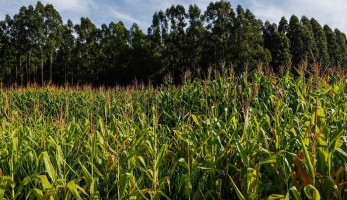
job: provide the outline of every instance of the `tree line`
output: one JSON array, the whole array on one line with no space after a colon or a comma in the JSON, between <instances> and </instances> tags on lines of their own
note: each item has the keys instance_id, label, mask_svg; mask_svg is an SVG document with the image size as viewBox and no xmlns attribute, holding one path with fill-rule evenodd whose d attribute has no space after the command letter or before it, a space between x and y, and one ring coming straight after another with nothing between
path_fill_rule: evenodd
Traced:
<instances>
[{"instance_id":1,"label":"tree line","mask_svg":"<svg viewBox=\"0 0 347 200\"><path fill-rule=\"evenodd\" d=\"M199 71L203 74L212 66L218 66L223 62L233 67L235 71L241 72L250 67L254 67L260 63L272 66L275 72L287 66L295 67L304 62L312 63L317 62L323 67L347 67L347 42L346 35L338 29L333 30L327 25L321 26L317 20L308 18L304 16L300 19L294 15L288 20L283 16L277 25L268 21L264 23L255 17L249 9L244 9L239 5L234 9L228 1L222 0L215 2L211 2L204 12L196 5L190 5L188 9L181 5L173 5L169 8L154 13L151 25L145 34L135 22L128 30L122 22L105 24L98 28L89 18L81 17L79 24L75 24L70 20L64 23L59 13L52 4L43 5L40 1L35 5L24 6L12 17L8 15L0 23L0 80L3 85L18 85L54 83L75 85L80 84L104 85L129 84L135 80L145 82L152 81L160 83L165 75L170 74L177 82L184 71Z\"/></svg>"}]
</instances>

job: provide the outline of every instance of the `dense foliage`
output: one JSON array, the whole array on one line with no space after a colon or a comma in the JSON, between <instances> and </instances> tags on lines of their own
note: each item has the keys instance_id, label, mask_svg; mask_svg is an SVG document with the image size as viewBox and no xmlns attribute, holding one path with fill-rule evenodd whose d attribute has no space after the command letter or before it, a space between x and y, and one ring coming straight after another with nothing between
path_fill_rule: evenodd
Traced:
<instances>
[{"instance_id":1,"label":"dense foliage","mask_svg":"<svg viewBox=\"0 0 347 200\"><path fill-rule=\"evenodd\" d=\"M180 87L170 85L171 79L167 79L167 84L158 88L138 86L111 89L30 88L0 91L0 198L13 199L198 199L302 199L347 199L347 137L345 124L347 120L347 76L332 70L332 75L320 77L316 69L315 76L305 77L301 69L298 77L286 72L281 78L258 70L252 73L246 72L237 77L229 71L224 71L224 75L211 73L205 80L189 79L189 73Z\"/></svg>"},{"instance_id":2,"label":"dense foliage","mask_svg":"<svg viewBox=\"0 0 347 200\"><path fill-rule=\"evenodd\" d=\"M313 63L316 61L326 67L347 66L347 48L346 35L337 29L333 30L327 25L323 27L314 19L309 19L305 16L300 19L293 15L288 22L283 16L278 25L268 22L264 23L255 17L251 11L238 6L234 9L228 1L222 0L210 4L204 12L194 4L186 8L181 5L174 5L164 11L154 12L153 21L146 35L135 23L130 29L126 28L122 22L105 24L98 28L90 19L82 17L79 24L74 24L68 19L65 24L60 15L51 4L43 5L40 1L34 6L30 5L21 7L18 13L12 17L8 15L0 23L0 82L6 85L17 85L38 84L43 85L47 83L77 85L83 84L104 85L129 84L135 81L161 83L166 74L171 74L175 82L179 81L182 73L188 70L195 71L199 67L201 74L206 74L209 66L219 66L222 62L233 66L236 72L243 72L247 68L255 68L258 63L268 64L273 66L275 72L286 70L291 66L295 68L303 62Z\"/></svg>"}]
</instances>

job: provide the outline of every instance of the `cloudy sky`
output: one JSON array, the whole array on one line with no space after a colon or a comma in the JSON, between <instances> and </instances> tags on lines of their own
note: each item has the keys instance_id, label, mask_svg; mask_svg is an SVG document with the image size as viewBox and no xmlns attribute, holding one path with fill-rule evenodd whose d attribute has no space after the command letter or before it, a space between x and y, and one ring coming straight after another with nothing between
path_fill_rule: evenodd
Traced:
<instances>
[{"instance_id":1,"label":"cloudy sky","mask_svg":"<svg viewBox=\"0 0 347 200\"><path fill-rule=\"evenodd\" d=\"M71 19L77 24L81 16L88 17L96 24L100 25L104 23L123 21L129 28L135 21L145 32L150 25L153 13L161 9L165 9L174 4L181 4L187 7L190 4L196 4L204 11L211 0L123 0L41 0L43 4L52 3L62 16L64 20ZM292 14L299 16L305 15L310 18L314 16L322 25L327 24L333 28L338 28L347 33L347 4L347 0L258 0L229 0L234 8L240 3L245 8L249 8L256 16L264 21L267 20L278 23L282 15L286 16L288 20ZM5 14L15 15L21 6L35 5L37 0L0 0L0 19L4 19Z\"/></svg>"}]
</instances>

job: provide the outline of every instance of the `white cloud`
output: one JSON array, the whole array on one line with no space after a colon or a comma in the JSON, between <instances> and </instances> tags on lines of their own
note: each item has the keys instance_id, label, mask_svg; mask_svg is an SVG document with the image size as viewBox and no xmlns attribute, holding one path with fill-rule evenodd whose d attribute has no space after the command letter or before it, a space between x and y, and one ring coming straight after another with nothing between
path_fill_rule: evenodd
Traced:
<instances>
[{"instance_id":1,"label":"white cloud","mask_svg":"<svg viewBox=\"0 0 347 200\"><path fill-rule=\"evenodd\" d=\"M97 8L97 7L94 1L97 1L95 0L41 0L41 1L44 5L49 3L53 5L62 16L64 20L71 19L76 22L78 22L79 18L83 16L89 16L91 12L89 12L93 9ZM0 5L2 5L0 8L0 19L3 19L6 14L8 14L12 16L18 12L21 6L26 6L31 5L35 6L37 2L37 0L17 0L13 1L5 0L0 0Z\"/></svg>"},{"instance_id":2,"label":"white cloud","mask_svg":"<svg viewBox=\"0 0 347 200\"><path fill-rule=\"evenodd\" d=\"M99 25L113 21L123 20L128 28L134 22L139 24L141 28L145 31L151 23L154 11L164 10L174 4L183 4L188 9L189 4L197 4L204 13L210 2L215 0L41 0L43 4L52 3L62 16L64 20L71 19L77 24L81 16L90 17L95 24ZM309 18L313 17L317 19L322 25L327 24L333 28L338 28L347 33L347 16L346 12L347 4L347 0L257 0L229 0L235 9L237 4L241 4L245 8L249 8L256 16L264 21L268 20L277 24L283 15L289 19L292 14L296 15L300 18L303 14ZM0 20L7 14L13 15L18 12L20 6L26 6L30 4L35 5L38 0L0 0Z\"/></svg>"},{"instance_id":3,"label":"white cloud","mask_svg":"<svg viewBox=\"0 0 347 200\"><path fill-rule=\"evenodd\" d=\"M252 6L257 9L250 9L254 14L256 17L260 18L265 21L268 20L273 23L277 23L281 17L286 15L286 11L283 9L278 5L267 3L261 2L263 3L258 2L254 2L252 5Z\"/></svg>"},{"instance_id":4,"label":"white cloud","mask_svg":"<svg viewBox=\"0 0 347 200\"><path fill-rule=\"evenodd\" d=\"M130 23L135 23L140 24L142 23L130 15L116 10L115 9L111 9L110 12L111 17L116 18L117 18L121 21L129 22Z\"/></svg>"},{"instance_id":5,"label":"white cloud","mask_svg":"<svg viewBox=\"0 0 347 200\"><path fill-rule=\"evenodd\" d=\"M343 0L332 0L328 1L324 0L285 0L281 1L277 0L259 1L245 0L248 4L250 9L255 15L263 20L269 20L272 22L278 23L281 17L284 16L289 20L290 16L294 14L300 18L304 15L310 18L314 18L321 23L321 25L327 24L333 28L338 28L344 32L347 32L347 16L346 11L347 5L347 1Z\"/></svg>"},{"instance_id":6,"label":"white cloud","mask_svg":"<svg viewBox=\"0 0 347 200\"><path fill-rule=\"evenodd\" d=\"M63 11L67 11L72 12L70 11L84 12L88 11L90 7L90 1L82 0L43 0L42 2L43 4L50 3L54 5L57 10Z\"/></svg>"},{"instance_id":7,"label":"white cloud","mask_svg":"<svg viewBox=\"0 0 347 200\"><path fill-rule=\"evenodd\" d=\"M327 24L332 27L336 27L344 31L345 33L347 30L347 26L346 22L347 18L346 11L347 5L347 1L341 0L332 0L328 1L322 0L307 0L303 1L301 5L300 2L302 1L296 0L294 0L294 3L298 5L297 6L291 5L291 6L294 11L298 10L297 12L302 15L307 15L308 17L312 17L316 18L319 22L323 24Z\"/></svg>"}]
</instances>

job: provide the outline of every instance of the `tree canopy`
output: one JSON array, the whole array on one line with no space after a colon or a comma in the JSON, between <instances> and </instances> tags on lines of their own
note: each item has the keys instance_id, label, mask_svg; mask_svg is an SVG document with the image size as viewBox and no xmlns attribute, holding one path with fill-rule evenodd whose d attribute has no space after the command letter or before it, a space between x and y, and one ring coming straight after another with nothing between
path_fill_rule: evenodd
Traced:
<instances>
[{"instance_id":1,"label":"tree canopy","mask_svg":"<svg viewBox=\"0 0 347 200\"><path fill-rule=\"evenodd\" d=\"M104 85L128 84L136 81L161 83L164 77L169 74L173 77L175 82L179 82L183 73L188 70L194 72L198 69L203 73L207 73L209 67L219 67L222 62L234 68L236 72L242 72L248 67L253 68L260 64L268 65L274 68L275 73L281 68L290 66L295 68L303 62L312 63L316 61L320 63L322 67L347 67L347 42L346 35L338 29L333 30L327 25L321 26L317 20L308 18L304 16L300 19L294 15L287 21L286 17L281 18L278 24L267 21L263 24L251 11L240 6L233 7L230 2L223 0L209 3L205 11L195 5L191 5L187 8L181 5L173 5L165 10L156 11L153 15L152 24L146 33L141 30L139 25L134 23L129 29L121 21L106 23L98 27L88 17L81 17L80 22L75 24L70 20L64 21L52 4L43 5L40 1L35 5L22 6L14 16L5 15L4 20L0 21L0 80L3 85L17 85L38 84L43 85L47 83L76 85L81 84Z\"/></svg>"}]
</instances>

